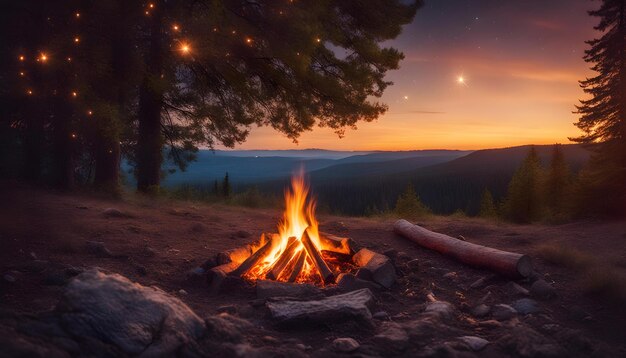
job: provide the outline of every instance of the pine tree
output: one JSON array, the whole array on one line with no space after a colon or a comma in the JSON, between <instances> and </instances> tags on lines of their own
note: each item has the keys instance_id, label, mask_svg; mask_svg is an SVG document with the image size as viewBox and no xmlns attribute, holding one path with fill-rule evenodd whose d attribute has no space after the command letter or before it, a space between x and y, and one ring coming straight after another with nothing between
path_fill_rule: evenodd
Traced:
<instances>
[{"instance_id":1,"label":"pine tree","mask_svg":"<svg viewBox=\"0 0 626 358\"><path fill-rule=\"evenodd\" d=\"M527 223L538 220L541 216L543 199L541 189L543 172L536 150L532 146L529 153L513 176L509 184L506 198L504 204L504 211L507 218L515 222L522 223Z\"/></svg>"},{"instance_id":2,"label":"pine tree","mask_svg":"<svg viewBox=\"0 0 626 358\"><path fill-rule=\"evenodd\" d=\"M497 211L492 194L486 187L482 195L481 199L480 206L479 216L485 218L493 218L497 216Z\"/></svg>"},{"instance_id":3,"label":"pine tree","mask_svg":"<svg viewBox=\"0 0 626 358\"><path fill-rule=\"evenodd\" d=\"M600 17L600 22L594 28L604 34L600 38L587 41L590 46L585 52L584 61L593 64L591 69L597 72L596 76L580 81L581 88L592 98L581 100L576 113L581 115L576 125L583 131L583 135L572 140L583 143L599 143L595 148L596 152L581 178L581 194L584 199L587 210L601 210L615 213L621 211L626 213L626 140L626 0L603 0L600 9L588 12L591 16Z\"/></svg>"},{"instance_id":4,"label":"pine tree","mask_svg":"<svg viewBox=\"0 0 626 358\"><path fill-rule=\"evenodd\" d=\"M396 69L403 55L394 48L383 47L382 43L398 36L403 25L411 21L420 3L398 0L365 2L354 0L329 1L249 2L204 0L192 2L155 1L146 12L148 19L144 30L148 35L148 48L144 54L147 70L140 92L137 161L138 189L142 191L159 184L164 144L175 158L185 159L176 153L193 151L199 143L211 147L220 143L228 147L244 142L252 125L271 126L295 141L301 133L318 125L332 128L341 136L347 128L353 128L360 121L372 121L385 112L388 106L376 101L390 83L383 78L388 70Z\"/></svg>"},{"instance_id":5,"label":"pine tree","mask_svg":"<svg viewBox=\"0 0 626 358\"><path fill-rule=\"evenodd\" d=\"M395 212L398 216L406 218L418 218L430 214L430 210L422 203L413 186L410 182L406 188L404 192L398 197L395 208Z\"/></svg>"},{"instance_id":6,"label":"pine tree","mask_svg":"<svg viewBox=\"0 0 626 358\"><path fill-rule=\"evenodd\" d=\"M223 180L222 185L222 194L225 198L229 198L231 194L232 189L231 188L229 180L229 176L228 173L226 173Z\"/></svg>"},{"instance_id":7,"label":"pine tree","mask_svg":"<svg viewBox=\"0 0 626 358\"><path fill-rule=\"evenodd\" d=\"M571 173L564 156L560 145L558 144L553 147L552 155L548 172L546 176L545 187L545 200L547 207L552 215L559 215L563 214L566 207L566 197L570 188L571 180Z\"/></svg>"}]
</instances>

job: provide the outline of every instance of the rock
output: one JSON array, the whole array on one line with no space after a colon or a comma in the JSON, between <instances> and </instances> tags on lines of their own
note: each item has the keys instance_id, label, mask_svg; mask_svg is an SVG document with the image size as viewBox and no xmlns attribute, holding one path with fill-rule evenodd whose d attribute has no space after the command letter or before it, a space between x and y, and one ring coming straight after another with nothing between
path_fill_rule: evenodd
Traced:
<instances>
[{"instance_id":1,"label":"rock","mask_svg":"<svg viewBox=\"0 0 626 358\"><path fill-rule=\"evenodd\" d=\"M479 327L492 328L497 328L502 327L502 323L496 320L487 320L478 322Z\"/></svg>"},{"instance_id":2,"label":"rock","mask_svg":"<svg viewBox=\"0 0 626 358\"><path fill-rule=\"evenodd\" d=\"M256 290L257 298L262 299L266 299L272 297L295 297L297 298L321 296L321 290L318 288L310 284L303 284L282 282L267 280L257 280L256 285Z\"/></svg>"},{"instance_id":3,"label":"rock","mask_svg":"<svg viewBox=\"0 0 626 358\"><path fill-rule=\"evenodd\" d=\"M393 322L384 322L379 329L379 333L372 338L372 342L379 347L382 351L389 352L389 351L396 352L404 351L408 347L409 337L403 327L397 323Z\"/></svg>"},{"instance_id":4,"label":"rock","mask_svg":"<svg viewBox=\"0 0 626 358\"><path fill-rule=\"evenodd\" d=\"M11 283L15 283L17 280L15 276L9 273L5 273L3 276L3 280L6 282Z\"/></svg>"},{"instance_id":5,"label":"rock","mask_svg":"<svg viewBox=\"0 0 626 358\"><path fill-rule=\"evenodd\" d=\"M492 315L496 320L501 321L507 320L512 318L516 316L517 312L514 308L509 305L503 304L498 304L494 306L493 305L492 314Z\"/></svg>"},{"instance_id":6,"label":"rock","mask_svg":"<svg viewBox=\"0 0 626 358\"><path fill-rule=\"evenodd\" d=\"M220 342L226 342L237 343L242 342L245 335L253 330L254 326L248 321L231 315L227 313L222 313L215 316L207 317L205 321L207 332L211 339Z\"/></svg>"},{"instance_id":7,"label":"rock","mask_svg":"<svg viewBox=\"0 0 626 358\"><path fill-rule=\"evenodd\" d=\"M491 308L488 306L484 304L480 304L476 306L471 310L471 314L476 317L480 318L485 316L490 312Z\"/></svg>"},{"instance_id":8,"label":"rock","mask_svg":"<svg viewBox=\"0 0 626 358\"><path fill-rule=\"evenodd\" d=\"M534 357L563 357L568 356L563 348L554 340L540 334L531 328L523 325L519 325L508 330L506 334L499 339L496 343L506 352L510 355L527 358Z\"/></svg>"},{"instance_id":9,"label":"rock","mask_svg":"<svg viewBox=\"0 0 626 358\"><path fill-rule=\"evenodd\" d=\"M511 306L519 313L524 315L536 313L540 311L540 309L537 302L534 300L527 298L524 298L514 301Z\"/></svg>"},{"instance_id":10,"label":"rock","mask_svg":"<svg viewBox=\"0 0 626 358\"><path fill-rule=\"evenodd\" d=\"M396 280L396 273L395 268L390 259L386 256L379 254L367 249L362 249L353 256L353 261L360 267L370 271L372 274L372 280L380 284L386 288L390 288Z\"/></svg>"},{"instance_id":11,"label":"rock","mask_svg":"<svg viewBox=\"0 0 626 358\"><path fill-rule=\"evenodd\" d=\"M237 311L237 306L233 305L224 305L217 308L217 310L218 313L227 313L232 315L236 313Z\"/></svg>"},{"instance_id":12,"label":"rock","mask_svg":"<svg viewBox=\"0 0 626 358\"><path fill-rule=\"evenodd\" d=\"M359 349L360 345L355 339L347 337L348 338L336 338L332 343L332 348L333 350L338 352L347 353L352 352L358 349Z\"/></svg>"},{"instance_id":13,"label":"rock","mask_svg":"<svg viewBox=\"0 0 626 358\"><path fill-rule=\"evenodd\" d=\"M529 295L529 291L525 288L512 281L510 281L503 287L506 293L507 292L509 295L514 296L527 296Z\"/></svg>"},{"instance_id":14,"label":"rock","mask_svg":"<svg viewBox=\"0 0 626 358\"><path fill-rule=\"evenodd\" d=\"M372 317L375 319L380 320L388 320L390 319L389 314L385 311L379 311L375 313L374 313Z\"/></svg>"},{"instance_id":15,"label":"rock","mask_svg":"<svg viewBox=\"0 0 626 358\"><path fill-rule=\"evenodd\" d=\"M405 252L403 251L399 251L396 256L396 261L401 262L406 262L411 261L411 257Z\"/></svg>"},{"instance_id":16,"label":"rock","mask_svg":"<svg viewBox=\"0 0 626 358\"><path fill-rule=\"evenodd\" d=\"M462 235L458 235L457 238L458 239L462 241L466 241L466 238Z\"/></svg>"},{"instance_id":17,"label":"rock","mask_svg":"<svg viewBox=\"0 0 626 358\"><path fill-rule=\"evenodd\" d=\"M188 292L186 291L187 290L181 289L177 292L181 295L184 296L188 295Z\"/></svg>"},{"instance_id":18,"label":"rock","mask_svg":"<svg viewBox=\"0 0 626 358\"><path fill-rule=\"evenodd\" d=\"M115 208L106 208L102 213L104 217L111 218L129 218L132 216L127 213L125 213Z\"/></svg>"},{"instance_id":19,"label":"rock","mask_svg":"<svg viewBox=\"0 0 626 358\"><path fill-rule=\"evenodd\" d=\"M461 336L463 337L459 337L459 340L464 343L473 351L478 351L482 350L485 346L489 344L489 341L480 337L474 336Z\"/></svg>"},{"instance_id":20,"label":"rock","mask_svg":"<svg viewBox=\"0 0 626 358\"><path fill-rule=\"evenodd\" d=\"M455 272L449 272L445 274L444 273L443 277L452 280L456 280L458 278L458 274Z\"/></svg>"},{"instance_id":21,"label":"rock","mask_svg":"<svg viewBox=\"0 0 626 358\"><path fill-rule=\"evenodd\" d=\"M355 291L338 295L326 297L320 300L306 301L300 301L284 299L273 302L269 301L266 304L270 311L272 317L276 323L285 325L296 324L301 327L307 323L316 324L326 324L334 322L344 322L347 320L354 320L370 325L372 316L368 307L372 305L374 301L374 296L368 288Z\"/></svg>"},{"instance_id":22,"label":"rock","mask_svg":"<svg viewBox=\"0 0 626 358\"><path fill-rule=\"evenodd\" d=\"M530 288L530 294L534 297L541 299L549 299L555 297L556 295L555 289L549 284L545 280L539 279L532 284Z\"/></svg>"},{"instance_id":23,"label":"rock","mask_svg":"<svg viewBox=\"0 0 626 358\"><path fill-rule=\"evenodd\" d=\"M384 255L388 257L394 262L397 257L398 251L394 249L388 249L384 251L383 254Z\"/></svg>"},{"instance_id":24,"label":"rock","mask_svg":"<svg viewBox=\"0 0 626 358\"><path fill-rule=\"evenodd\" d=\"M435 301L429 303L426 307L424 313L428 315L434 316L441 319L446 320L453 318L454 314L454 306L447 302L443 301Z\"/></svg>"},{"instance_id":25,"label":"rock","mask_svg":"<svg viewBox=\"0 0 626 358\"><path fill-rule=\"evenodd\" d=\"M489 298L491 298L492 292L490 291L488 291L484 296L479 299L478 304L482 304L486 303Z\"/></svg>"},{"instance_id":26,"label":"rock","mask_svg":"<svg viewBox=\"0 0 626 358\"><path fill-rule=\"evenodd\" d=\"M469 287L471 289L476 289L481 287L485 284L487 280L486 277L482 277L472 283Z\"/></svg>"},{"instance_id":27,"label":"rock","mask_svg":"<svg viewBox=\"0 0 626 358\"><path fill-rule=\"evenodd\" d=\"M358 278L355 275L347 273L341 273L337 278L337 286L340 291L346 292L353 291L359 289L367 288L373 291L382 289L383 287L374 282Z\"/></svg>"},{"instance_id":28,"label":"rock","mask_svg":"<svg viewBox=\"0 0 626 358\"><path fill-rule=\"evenodd\" d=\"M206 278L206 270L201 267L197 267L190 270L186 273L186 277L188 281L195 282L201 282L205 280Z\"/></svg>"},{"instance_id":29,"label":"rock","mask_svg":"<svg viewBox=\"0 0 626 358\"><path fill-rule=\"evenodd\" d=\"M33 251L32 250L29 254L30 256L33 260L37 260L38 258L35 252Z\"/></svg>"},{"instance_id":30,"label":"rock","mask_svg":"<svg viewBox=\"0 0 626 358\"><path fill-rule=\"evenodd\" d=\"M87 251L90 253L100 257L112 257L113 255L109 249L105 246L104 242L91 241L87 241L86 243Z\"/></svg>"},{"instance_id":31,"label":"rock","mask_svg":"<svg viewBox=\"0 0 626 358\"><path fill-rule=\"evenodd\" d=\"M66 286L62 299L57 307L63 327L74 336L84 340L99 340L114 344L126 354L133 355L141 354L145 356L163 356L172 355L183 346L201 337L205 332L204 322L188 307L178 299L158 289L137 284L118 274L105 274L96 270L91 270L77 276Z\"/></svg>"}]
</instances>

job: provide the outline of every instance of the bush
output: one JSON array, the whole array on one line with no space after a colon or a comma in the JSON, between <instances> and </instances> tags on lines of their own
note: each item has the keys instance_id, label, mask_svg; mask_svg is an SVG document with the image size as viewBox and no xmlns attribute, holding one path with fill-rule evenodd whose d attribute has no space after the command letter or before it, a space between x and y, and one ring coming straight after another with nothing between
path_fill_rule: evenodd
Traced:
<instances>
[{"instance_id":1,"label":"bush","mask_svg":"<svg viewBox=\"0 0 626 358\"><path fill-rule=\"evenodd\" d=\"M256 208L264 206L264 199L257 187L251 187L243 192L236 194L232 200L233 204L252 208Z\"/></svg>"}]
</instances>

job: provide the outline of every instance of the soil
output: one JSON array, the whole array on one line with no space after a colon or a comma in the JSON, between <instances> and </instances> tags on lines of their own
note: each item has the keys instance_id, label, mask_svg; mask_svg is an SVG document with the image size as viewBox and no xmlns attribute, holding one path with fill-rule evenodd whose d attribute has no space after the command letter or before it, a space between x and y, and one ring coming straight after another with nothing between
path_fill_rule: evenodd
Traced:
<instances>
[{"instance_id":1,"label":"soil","mask_svg":"<svg viewBox=\"0 0 626 358\"><path fill-rule=\"evenodd\" d=\"M3 274L37 260L83 268L98 267L107 272L119 273L143 285L154 285L180 298L202 317L215 314L228 304L246 308L256 297L253 289L209 295L206 283L189 280L187 273L218 253L251 242L263 232L273 232L282 213L276 209L251 209L232 206L145 198L129 195L122 199L109 199L86 193L63 193L4 183L0 196L0 268ZM533 319L579 330L587 337L607 346L609 352L626 353L626 309L595 296L585 295L579 274L570 269L546 263L538 254L538 246L548 243L562 244L592 254L615 269L626 273L626 221L586 221L557 225L515 225L477 219L446 217L431 217L417 222L428 229L454 236L462 235L467 241L530 255L538 274L556 288L557 298L540 302L545 313ZM490 304L509 303L516 299L504 288L510 280L485 271L468 267L417 245L392 233L393 218L359 218L319 215L321 230L353 239L364 247L383 252L393 249L420 260L418 280L410 282L402 277L390 291L379 294L379 307L395 320L402 321L418 315L427 301L426 294L433 293L437 299L448 301L461 308L473 307L488 291L492 292ZM63 290L62 286L45 284L45 273L21 269L14 282L0 280L0 309L23 313L34 313L53 309ZM334 338L347 336L344 328L331 326L305 330L280 330L266 320L272 335L281 339L298 339L314 349L328 345ZM113 257L102 257L87 251L87 241L101 241L113 253ZM486 288L469 289L470 284L483 277L489 278ZM349 333L356 340L367 339L372 333L365 330ZM116 208L122 215L104 215L107 208ZM472 319L467 315L464 325L472 325ZM491 333L483 332L488 340ZM522 280L519 285L529 286Z\"/></svg>"}]
</instances>

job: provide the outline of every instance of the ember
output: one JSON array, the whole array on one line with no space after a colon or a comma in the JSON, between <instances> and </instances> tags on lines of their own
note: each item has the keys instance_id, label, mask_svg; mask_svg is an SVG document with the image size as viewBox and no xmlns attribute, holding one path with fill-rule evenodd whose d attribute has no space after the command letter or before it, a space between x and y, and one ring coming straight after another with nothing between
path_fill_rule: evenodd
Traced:
<instances>
[{"instance_id":1,"label":"ember","mask_svg":"<svg viewBox=\"0 0 626 358\"><path fill-rule=\"evenodd\" d=\"M322 286L334 282L337 273L352 271L354 267L351 262L351 256L352 252L347 240L320 233L315 215L315 201L309 197L309 190L302 173L292 177L291 186L285 192L285 211L282 219L278 226L278 234L262 234L259 243L260 247L234 270L231 274L240 276L248 280L255 281L261 279L266 279L285 282L312 283Z\"/></svg>"}]
</instances>

